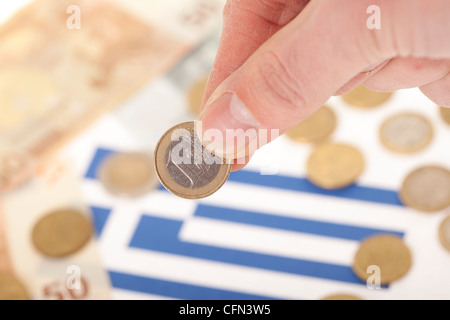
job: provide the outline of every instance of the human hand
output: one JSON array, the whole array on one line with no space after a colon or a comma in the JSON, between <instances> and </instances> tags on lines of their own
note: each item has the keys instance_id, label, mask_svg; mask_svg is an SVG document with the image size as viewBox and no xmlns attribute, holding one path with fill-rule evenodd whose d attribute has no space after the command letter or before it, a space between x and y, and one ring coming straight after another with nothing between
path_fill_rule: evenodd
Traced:
<instances>
[{"instance_id":1,"label":"human hand","mask_svg":"<svg viewBox=\"0 0 450 320\"><path fill-rule=\"evenodd\" d=\"M203 133L210 129L218 129L226 137L225 130L240 129L256 132L262 129L279 129L282 134L312 114L333 95L344 94L360 84L376 91L392 91L404 88L419 87L423 93L436 103L443 106L450 106L450 1L445 0L229 0L224 9L224 26L219 50L207 85L201 117ZM257 139L257 133L249 134L246 144L236 144L234 138L214 141L207 147L217 154L229 159L241 159L240 164L233 164L233 170L238 170L247 163L252 152L248 147L249 140ZM369 29L366 23L369 16L366 9L373 4L380 8L381 18L380 29ZM236 136L243 135L242 131L236 131ZM258 141L258 148L266 142Z\"/></svg>"}]
</instances>

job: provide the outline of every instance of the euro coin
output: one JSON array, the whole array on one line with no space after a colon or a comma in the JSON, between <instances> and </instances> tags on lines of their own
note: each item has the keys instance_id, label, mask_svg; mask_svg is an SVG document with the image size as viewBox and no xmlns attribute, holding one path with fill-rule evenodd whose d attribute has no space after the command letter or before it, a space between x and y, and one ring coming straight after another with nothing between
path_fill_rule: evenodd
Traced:
<instances>
[{"instance_id":1,"label":"euro coin","mask_svg":"<svg viewBox=\"0 0 450 320\"><path fill-rule=\"evenodd\" d=\"M355 148L349 145L334 143L327 143L317 147L309 157L307 161L307 174L309 181L318 186L327 189L337 189L352 185L363 171L364 167L364 159L362 154Z\"/></svg>"},{"instance_id":2,"label":"euro coin","mask_svg":"<svg viewBox=\"0 0 450 320\"><path fill-rule=\"evenodd\" d=\"M410 269L412 262L412 256L409 249L400 237L386 234L370 236L362 242L354 257L353 266L353 271L361 280L366 281L370 277L377 281L377 275L376 271L379 267L379 284L383 285L391 283L403 277Z\"/></svg>"},{"instance_id":3,"label":"euro coin","mask_svg":"<svg viewBox=\"0 0 450 320\"><path fill-rule=\"evenodd\" d=\"M154 158L148 154L142 153L118 153L110 156L103 162L99 170L98 176L103 185L106 190L115 195L122 196L135 197L140 196L148 192L157 186L157 180L155 172Z\"/></svg>"},{"instance_id":4,"label":"euro coin","mask_svg":"<svg viewBox=\"0 0 450 320\"><path fill-rule=\"evenodd\" d=\"M29 296L27 291L25 287L18 278L11 274L5 273L0 273L0 300L29 300Z\"/></svg>"},{"instance_id":5,"label":"euro coin","mask_svg":"<svg viewBox=\"0 0 450 320\"><path fill-rule=\"evenodd\" d=\"M445 248L450 251L450 216L447 216L441 223L439 229L439 237L440 241L444 248Z\"/></svg>"},{"instance_id":6,"label":"euro coin","mask_svg":"<svg viewBox=\"0 0 450 320\"><path fill-rule=\"evenodd\" d=\"M308 118L288 131L287 136L293 140L299 142L322 142L331 135L334 130L336 126L336 116L332 109L327 106L322 106L321 108Z\"/></svg>"},{"instance_id":7,"label":"euro coin","mask_svg":"<svg viewBox=\"0 0 450 320\"><path fill-rule=\"evenodd\" d=\"M385 120L381 126L379 133L380 139L383 145L388 149L394 152L403 153L411 153L419 151L428 146L432 139L433 135L433 128L431 123L426 118L419 114L411 113L404 113L395 115Z\"/></svg>"},{"instance_id":8,"label":"euro coin","mask_svg":"<svg viewBox=\"0 0 450 320\"><path fill-rule=\"evenodd\" d=\"M450 125L450 108L440 107L440 113L442 118L446 123Z\"/></svg>"},{"instance_id":9,"label":"euro coin","mask_svg":"<svg viewBox=\"0 0 450 320\"><path fill-rule=\"evenodd\" d=\"M424 166L413 171L404 179L399 196L403 203L408 206L421 211L428 212L439 211L444 209L450 205L450 171L444 168L436 166Z\"/></svg>"},{"instance_id":10,"label":"euro coin","mask_svg":"<svg viewBox=\"0 0 450 320\"><path fill-rule=\"evenodd\" d=\"M189 199L197 199L206 197L217 191L227 180L231 170L231 165L226 163L222 158L215 156L205 149L195 131L195 122L186 122L177 125L168 130L161 138L156 146L155 155L156 171L161 184L168 190L177 196Z\"/></svg>"},{"instance_id":11,"label":"euro coin","mask_svg":"<svg viewBox=\"0 0 450 320\"><path fill-rule=\"evenodd\" d=\"M202 76L201 78L197 79L189 89L188 92L187 96L188 104L190 109L194 114L198 116L200 114L200 110L202 105L203 96L206 88L208 77L209 76Z\"/></svg>"},{"instance_id":12,"label":"euro coin","mask_svg":"<svg viewBox=\"0 0 450 320\"><path fill-rule=\"evenodd\" d=\"M92 234L92 227L88 218L83 214L77 211L68 209L53 212L48 214L39 220L34 227L32 233L32 240L37 250L47 256L57 258L67 256L76 252L85 246Z\"/></svg>"},{"instance_id":13,"label":"euro coin","mask_svg":"<svg viewBox=\"0 0 450 320\"><path fill-rule=\"evenodd\" d=\"M350 92L346 94L341 96L344 101L348 104L355 107L364 108L370 108L378 106L383 104L389 100L392 96L392 92L382 93L373 91L361 85L357 87Z\"/></svg>"},{"instance_id":14,"label":"euro coin","mask_svg":"<svg viewBox=\"0 0 450 320\"><path fill-rule=\"evenodd\" d=\"M323 298L320 300L356 300L354 301L360 300L364 300L356 296L347 294L335 294Z\"/></svg>"}]
</instances>

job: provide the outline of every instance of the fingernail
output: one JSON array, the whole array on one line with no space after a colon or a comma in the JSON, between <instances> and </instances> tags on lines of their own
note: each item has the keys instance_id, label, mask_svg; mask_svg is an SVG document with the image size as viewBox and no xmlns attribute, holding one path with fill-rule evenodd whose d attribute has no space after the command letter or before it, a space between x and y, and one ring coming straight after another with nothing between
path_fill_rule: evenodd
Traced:
<instances>
[{"instance_id":1,"label":"fingernail","mask_svg":"<svg viewBox=\"0 0 450 320\"><path fill-rule=\"evenodd\" d=\"M245 157L252 149L256 149L258 124L251 113L234 93L225 93L207 104L200 116L202 127L203 140L206 148L211 152L226 159L233 159Z\"/></svg>"}]
</instances>

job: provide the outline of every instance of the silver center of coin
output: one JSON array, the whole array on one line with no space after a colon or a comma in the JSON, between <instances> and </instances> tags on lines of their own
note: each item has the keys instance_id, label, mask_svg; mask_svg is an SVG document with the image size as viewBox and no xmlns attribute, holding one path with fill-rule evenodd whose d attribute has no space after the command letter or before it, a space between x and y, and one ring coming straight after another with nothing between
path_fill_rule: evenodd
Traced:
<instances>
[{"instance_id":1,"label":"silver center of coin","mask_svg":"<svg viewBox=\"0 0 450 320\"><path fill-rule=\"evenodd\" d=\"M430 129L427 123L421 119L415 116L411 115L402 115L404 116L392 119L384 126L383 131L384 136L389 139L391 143L399 147L410 148L424 141L430 133Z\"/></svg>"},{"instance_id":2,"label":"silver center of coin","mask_svg":"<svg viewBox=\"0 0 450 320\"><path fill-rule=\"evenodd\" d=\"M166 151L166 167L169 174L176 183L185 188L194 189L202 187L210 183L217 175L219 171L222 159L214 156L204 148L199 139L194 133L180 135L179 140L172 141Z\"/></svg>"},{"instance_id":3,"label":"silver center of coin","mask_svg":"<svg viewBox=\"0 0 450 320\"><path fill-rule=\"evenodd\" d=\"M447 176L442 174L442 171L431 168L426 168L417 173L411 178L411 182L408 186L407 191L415 201L420 201L421 204L429 206L438 203L438 204L446 202L450 196L450 181Z\"/></svg>"}]
</instances>

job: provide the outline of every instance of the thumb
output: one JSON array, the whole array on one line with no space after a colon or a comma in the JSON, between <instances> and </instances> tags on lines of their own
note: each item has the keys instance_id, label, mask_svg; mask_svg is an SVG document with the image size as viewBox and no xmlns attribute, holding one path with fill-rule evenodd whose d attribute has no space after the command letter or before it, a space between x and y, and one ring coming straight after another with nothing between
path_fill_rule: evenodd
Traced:
<instances>
[{"instance_id":1,"label":"thumb","mask_svg":"<svg viewBox=\"0 0 450 320\"><path fill-rule=\"evenodd\" d=\"M217 88L208 100L200 116L204 141L210 142L205 146L215 153L229 159L243 158L253 152L248 147L257 140L257 148L276 137L271 129L279 129L281 134L313 113L319 108L341 87L361 71L369 66L388 58L388 54L381 53L375 36L370 34L381 30L369 30L366 25L368 17L367 8L376 1L332 1L316 0L310 2L298 16L268 40L238 69ZM211 139L210 130L222 133L222 139ZM269 139L259 139L263 130L273 133L267 135Z\"/></svg>"}]
</instances>

